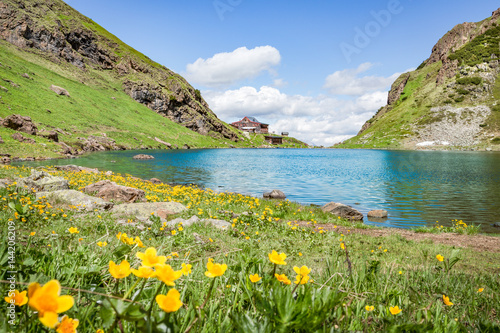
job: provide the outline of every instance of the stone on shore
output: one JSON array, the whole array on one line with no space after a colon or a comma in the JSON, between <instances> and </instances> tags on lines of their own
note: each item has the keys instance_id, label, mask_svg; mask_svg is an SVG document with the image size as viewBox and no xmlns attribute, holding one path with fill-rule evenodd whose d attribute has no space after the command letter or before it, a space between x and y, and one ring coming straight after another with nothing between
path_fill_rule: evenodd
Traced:
<instances>
[{"instance_id":1,"label":"stone on shore","mask_svg":"<svg viewBox=\"0 0 500 333\"><path fill-rule=\"evenodd\" d=\"M108 201L112 200L114 201L131 203L145 200L145 192L142 190L117 184L108 180L103 180L96 183L89 185L83 189L83 192L90 194L94 194L99 197L103 199Z\"/></svg>"},{"instance_id":2,"label":"stone on shore","mask_svg":"<svg viewBox=\"0 0 500 333\"><path fill-rule=\"evenodd\" d=\"M370 210L367 215L368 217L379 218L387 218L388 216L388 212L385 210Z\"/></svg>"},{"instance_id":3,"label":"stone on shore","mask_svg":"<svg viewBox=\"0 0 500 333\"><path fill-rule=\"evenodd\" d=\"M273 199L279 199L281 200L286 198L286 196L283 191L277 190L273 190L270 192L265 192L263 195L264 198Z\"/></svg>"},{"instance_id":4,"label":"stone on shore","mask_svg":"<svg viewBox=\"0 0 500 333\"><path fill-rule=\"evenodd\" d=\"M147 203L130 203L115 205L111 211L113 213L119 216L127 217L128 216L135 216L139 219L149 219L153 212L157 214L158 211L171 212L168 215L176 214L186 210L187 208L183 205L179 203L175 202L156 202L152 203L151 202Z\"/></svg>"},{"instance_id":5,"label":"stone on shore","mask_svg":"<svg viewBox=\"0 0 500 333\"><path fill-rule=\"evenodd\" d=\"M351 207L340 203L330 202L323 206L322 209L324 212L328 212L340 217L343 218L356 221L362 221L363 219L363 214L362 214L357 210Z\"/></svg>"},{"instance_id":6,"label":"stone on shore","mask_svg":"<svg viewBox=\"0 0 500 333\"><path fill-rule=\"evenodd\" d=\"M88 173L91 173L98 174L99 172L97 168L90 168L81 166L73 165L57 165L59 166L54 166L55 169L65 171L79 172L84 171Z\"/></svg>"},{"instance_id":7,"label":"stone on shore","mask_svg":"<svg viewBox=\"0 0 500 333\"><path fill-rule=\"evenodd\" d=\"M61 205L72 206L76 206L79 210L92 211L96 209L103 210L108 210L112 208L114 204L106 201L100 198L90 196L81 192L74 190L56 190L58 191L44 192L37 192L36 195L37 199L44 197L51 205L56 206Z\"/></svg>"}]
</instances>

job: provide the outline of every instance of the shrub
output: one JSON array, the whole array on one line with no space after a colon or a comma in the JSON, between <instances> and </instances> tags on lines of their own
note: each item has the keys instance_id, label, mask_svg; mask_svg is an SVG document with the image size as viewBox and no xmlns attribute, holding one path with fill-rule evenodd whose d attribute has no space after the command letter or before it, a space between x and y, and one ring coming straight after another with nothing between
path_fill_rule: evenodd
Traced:
<instances>
[{"instance_id":1,"label":"shrub","mask_svg":"<svg viewBox=\"0 0 500 333\"><path fill-rule=\"evenodd\" d=\"M471 84L478 85L482 83L482 78L480 77L465 77L463 78L457 79L457 81L456 82L461 85L469 85Z\"/></svg>"}]
</instances>

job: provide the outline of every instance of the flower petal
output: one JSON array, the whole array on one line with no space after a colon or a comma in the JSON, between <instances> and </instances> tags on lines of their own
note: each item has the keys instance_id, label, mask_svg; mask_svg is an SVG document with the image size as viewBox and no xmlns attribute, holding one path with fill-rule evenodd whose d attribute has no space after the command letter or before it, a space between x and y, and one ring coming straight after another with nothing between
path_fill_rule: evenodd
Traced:
<instances>
[{"instance_id":1,"label":"flower petal","mask_svg":"<svg viewBox=\"0 0 500 333\"><path fill-rule=\"evenodd\" d=\"M70 309L74 304L74 300L72 296L68 295L66 295L58 297L57 302L57 313L61 313L66 311Z\"/></svg>"},{"instance_id":2,"label":"flower petal","mask_svg":"<svg viewBox=\"0 0 500 333\"><path fill-rule=\"evenodd\" d=\"M57 325L58 321L58 314L55 312L45 312L43 316L39 317L40 322L45 326L49 328L53 328Z\"/></svg>"}]
</instances>

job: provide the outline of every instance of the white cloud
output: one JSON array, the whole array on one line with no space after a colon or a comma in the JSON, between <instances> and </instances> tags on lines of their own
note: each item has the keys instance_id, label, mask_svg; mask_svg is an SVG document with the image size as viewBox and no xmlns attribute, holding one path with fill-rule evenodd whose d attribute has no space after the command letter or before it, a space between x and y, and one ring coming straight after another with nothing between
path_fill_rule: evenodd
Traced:
<instances>
[{"instance_id":1,"label":"white cloud","mask_svg":"<svg viewBox=\"0 0 500 333\"><path fill-rule=\"evenodd\" d=\"M273 86L278 88L283 87L289 84L287 83L289 82L287 82L282 79L275 79L273 82Z\"/></svg>"},{"instance_id":2,"label":"white cloud","mask_svg":"<svg viewBox=\"0 0 500 333\"><path fill-rule=\"evenodd\" d=\"M265 122L270 123L270 128L278 133L286 130L291 135L310 144L330 146L337 142L342 141L357 134L364 122L372 116L379 107L385 105L387 98L387 92L371 92L353 99L339 99L323 95L314 97L298 95L287 95L273 87L263 86L258 90L253 87L244 86L238 89L221 92L208 91L203 93L212 110L222 119L228 122L232 122L247 116L254 116Z\"/></svg>"},{"instance_id":3,"label":"white cloud","mask_svg":"<svg viewBox=\"0 0 500 333\"><path fill-rule=\"evenodd\" d=\"M241 47L231 52L219 53L210 58L206 59L199 58L194 63L186 65L186 71L185 76L189 81L209 87L215 87L228 86L242 80L255 77L266 71L270 72L274 76L276 73L273 67L279 65L281 60L281 56L278 50L271 46L260 46L249 50L245 47Z\"/></svg>"},{"instance_id":4,"label":"white cloud","mask_svg":"<svg viewBox=\"0 0 500 333\"><path fill-rule=\"evenodd\" d=\"M369 70L374 65L370 63L363 63L355 69L347 69L335 72L326 78L323 88L329 91L330 93L338 95L343 95L360 96L370 92L388 90L388 89L401 73L396 73L388 77L374 76L367 76L359 77L359 75Z\"/></svg>"}]
</instances>

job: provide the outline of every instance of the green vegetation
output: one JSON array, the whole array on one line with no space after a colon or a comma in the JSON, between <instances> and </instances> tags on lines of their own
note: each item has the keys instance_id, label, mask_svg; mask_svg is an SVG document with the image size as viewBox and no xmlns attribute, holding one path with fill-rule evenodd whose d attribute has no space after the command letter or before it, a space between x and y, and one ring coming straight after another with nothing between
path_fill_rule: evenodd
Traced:
<instances>
[{"instance_id":1,"label":"green vegetation","mask_svg":"<svg viewBox=\"0 0 500 333\"><path fill-rule=\"evenodd\" d=\"M461 85L478 85L482 83L482 78L480 77L464 77L456 80L457 83Z\"/></svg>"},{"instance_id":2,"label":"green vegetation","mask_svg":"<svg viewBox=\"0 0 500 333\"><path fill-rule=\"evenodd\" d=\"M72 188L79 190L88 184L107 178L120 184L144 189L149 202L174 200L189 208L180 217L218 218L231 222L231 228L225 231L200 223L186 228L179 224L168 226L154 215L145 229L138 229L133 218L121 225L107 212L82 212L76 207L53 206L23 189L16 189L15 185L0 190L2 238L7 240L8 224L16 231L15 252L11 255L6 243L0 245L0 257L5 262L12 257L17 271L16 286L20 293L33 281L44 285L56 279L63 288L62 293L74 299L74 305L57 310L60 319L66 314L65 324L71 324L70 319L79 319L78 332L144 332L148 330L178 332L320 332L345 331L379 332L384 331L434 332L496 331L500 329L497 316L500 302L500 286L496 275L500 267L500 253L478 252L469 248L457 249L429 241L409 241L397 233L384 237L361 234L355 225L325 213L315 207L303 206L287 201L269 201L228 193L221 193L182 186L155 185L128 176L64 172L53 172L68 179ZM27 304L16 307L15 324L25 332L49 331L33 311L46 306L34 298ZM154 266L158 278L138 278L148 272L147 268L132 274L125 264L135 269L148 263L140 253L146 253L148 248L155 248L158 256L165 256L166 263ZM29 169L2 167L0 177L29 174ZM0 314L0 328L10 329L3 310ZM0 286L3 295L7 294L10 285L4 282ZM120 273L111 262L124 265ZM7 270L2 270L1 281L8 277ZM52 295L50 291L39 290L48 298Z\"/></svg>"},{"instance_id":3,"label":"green vegetation","mask_svg":"<svg viewBox=\"0 0 500 333\"><path fill-rule=\"evenodd\" d=\"M59 140L76 147L81 143L80 137L101 136L103 132L118 145L128 149L144 147L165 148L153 139L157 137L181 148L185 143L192 147L227 147L231 145L238 147L260 146L264 143L263 138L257 137L252 140L240 140L237 144L229 140L216 139L217 133L213 137L200 135L160 115L132 99L123 91L120 80L115 78L111 72L90 69L83 71L78 70L72 65L64 63L56 64L41 57L37 54L24 52L0 40L0 78L14 82L18 88L12 86L5 82L0 84L4 85L9 91L0 90L0 117L5 117L14 113L31 117L41 131L59 128L67 134L59 134ZM36 140L37 144L20 143L10 138L14 131L0 126L0 135L5 142L0 147L0 153L8 153L18 157L58 157L62 147L41 137L22 134ZM69 91L70 96L59 96L50 89L51 84L62 87ZM30 78L21 77L26 72ZM293 147L294 142L284 147ZM306 147L303 142L297 147Z\"/></svg>"},{"instance_id":4,"label":"green vegetation","mask_svg":"<svg viewBox=\"0 0 500 333\"><path fill-rule=\"evenodd\" d=\"M500 58L500 51L499 47L500 39L500 26L496 26L488 30L483 34L475 38L460 49L448 56L449 60L458 60L459 66L473 66L485 62L489 62L493 57Z\"/></svg>"}]
</instances>

